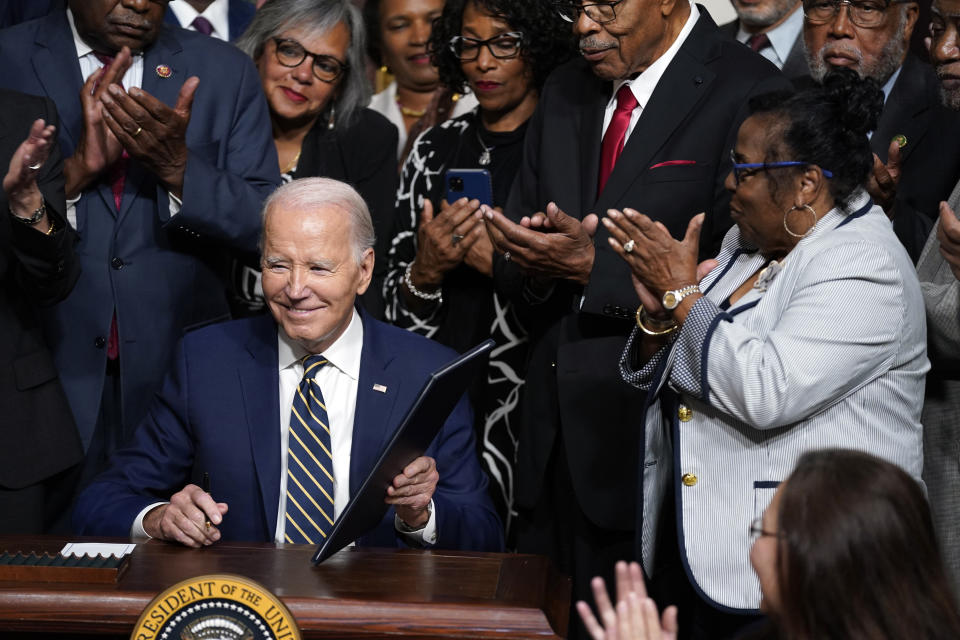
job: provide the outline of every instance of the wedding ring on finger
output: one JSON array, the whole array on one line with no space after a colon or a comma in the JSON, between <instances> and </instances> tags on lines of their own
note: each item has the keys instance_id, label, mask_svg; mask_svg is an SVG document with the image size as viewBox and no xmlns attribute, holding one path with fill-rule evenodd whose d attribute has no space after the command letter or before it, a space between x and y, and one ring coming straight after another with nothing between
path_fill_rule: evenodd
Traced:
<instances>
[{"instance_id":1,"label":"wedding ring on finger","mask_svg":"<svg viewBox=\"0 0 960 640\"><path fill-rule=\"evenodd\" d=\"M635 242L632 238L623 244L623 248L624 252L629 254L634 250L635 246Z\"/></svg>"},{"instance_id":2,"label":"wedding ring on finger","mask_svg":"<svg viewBox=\"0 0 960 640\"><path fill-rule=\"evenodd\" d=\"M452 244L455 248L459 243L459 242L463 240L465 236L458 234L454 233L453 235L452 233Z\"/></svg>"},{"instance_id":3,"label":"wedding ring on finger","mask_svg":"<svg viewBox=\"0 0 960 640\"><path fill-rule=\"evenodd\" d=\"M28 168L35 171L40 169L44 163L41 161L28 165Z\"/></svg>"},{"instance_id":4,"label":"wedding ring on finger","mask_svg":"<svg viewBox=\"0 0 960 640\"><path fill-rule=\"evenodd\" d=\"M140 126L138 126L137 130L131 134L131 137L136 138L142 131L142 127Z\"/></svg>"}]
</instances>

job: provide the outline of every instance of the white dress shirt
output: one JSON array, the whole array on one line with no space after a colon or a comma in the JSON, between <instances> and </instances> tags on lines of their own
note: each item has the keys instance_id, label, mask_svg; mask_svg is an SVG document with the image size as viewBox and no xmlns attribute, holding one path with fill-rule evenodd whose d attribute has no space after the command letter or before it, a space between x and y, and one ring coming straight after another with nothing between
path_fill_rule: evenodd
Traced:
<instances>
[{"instance_id":1,"label":"white dress shirt","mask_svg":"<svg viewBox=\"0 0 960 640\"><path fill-rule=\"evenodd\" d=\"M787 58L802 30L803 22L803 12L799 3L791 14L778 26L766 32L771 46L761 49L758 53L770 61L782 70ZM752 34L745 31L741 21L736 37L739 42L746 44Z\"/></svg>"},{"instance_id":2,"label":"white dress shirt","mask_svg":"<svg viewBox=\"0 0 960 640\"><path fill-rule=\"evenodd\" d=\"M104 66L90 46L82 40L76 28L71 9L67 8L67 16L76 49L82 77L86 81L91 75ZM120 83L126 90L142 87L144 68L144 62L142 53L137 53L132 55L132 63L125 73ZM67 209L66 214L68 222L75 230L77 226L76 203L80 200L81 195L67 200ZM171 218L181 211L182 201L173 194L168 192L169 198L169 210Z\"/></svg>"},{"instance_id":3,"label":"white dress shirt","mask_svg":"<svg viewBox=\"0 0 960 640\"><path fill-rule=\"evenodd\" d=\"M632 112L630 122L624 138L624 146L629 138L645 106L649 101L656 87L667 68L692 30L700 15L699 8L690 0L690 14L679 34L667 51L635 78L619 81L614 84L612 96L606 107L602 130L602 134L605 134L614 114L617 104L617 93L623 84L628 84L638 103Z\"/></svg>"},{"instance_id":4,"label":"white dress shirt","mask_svg":"<svg viewBox=\"0 0 960 640\"><path fill-rule=\"evenodd\" d=\"M185 0L171 0L168 5L182 27L196 32L192 23L196 17L201 16L209 21L213 29L211 36L224 41L230 41L229 24L229 0L215 0L202 12L198 12Z\"/></svg>"},{"instance_id":5,"label":"white dress shirt","mask_svg":"<svg viewBox=\"0 0 960 640\"><path fill-rule=\"evenodd\" d=\"M331 434L331 451L333 459L335 521L340 516L350 499L350 465L354 422L363 340L363 325L358 313L354 310L349 325L342 335L322 354L329 362L317 371L315 378L322 392ZM294 395L303 375L302 358L309 354L303 347L293 341L278 327L278 357L279 381L278 430L281 446L279 502L274 540L278 545L285 542L285 524L289 425ZM415 544L434 544L437 538L435 505L431 499L429 520L423 528L411 531L395 516L396 529ZM143 528L143 519L149 511L166 502L157 502L146 507L136 518L131 531L133 537L149 537Z\"/></svg>"}]
</instances>

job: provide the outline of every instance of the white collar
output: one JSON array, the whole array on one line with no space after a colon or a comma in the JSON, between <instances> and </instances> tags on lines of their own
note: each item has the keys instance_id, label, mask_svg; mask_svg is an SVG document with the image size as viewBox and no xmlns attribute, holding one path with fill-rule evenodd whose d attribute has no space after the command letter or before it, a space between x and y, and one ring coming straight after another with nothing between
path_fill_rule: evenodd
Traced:
<instances>
[{"instance_id":1,"label":"white collar","mask_svg":"<svg viewBox=\"0 0 960 640\"><path fill-rule=\"evenodd\" d=\"M213 34L223 40L228 40L232 37L240 34L229 34L229 0L215 0L202 12L198 12L185 0L171 0L168 5L183 28L189 28L196 17L201 16L208 20L214 29Z\"/></svg>"},{"instance_id":2,"label":"white collar","mask_svg":"<svg viewBox=\"0 0 960 640\"><path fill-rule=\"evenodd\" d=\"M68 6L67 11L67 17L73 37L78 59L83 57L93 52L93 50L80 36L76 28L75 21L72 12Z\"/></svg>"},{"instance_id":3,"label":"white collar","mask_svg":"<svg viewBox=\"0 0 960 640\"><path fill-rule=\"evenodd\" d=\"M802 30L803 18L802 4L798 3L791 14L777 27L765 32L779 60L785 63ZM738 21L739 27L736 39L742 43L746 43L752 34L745 31L743 27L742 22Z\"/></svg>"},{"instance_id":4,"label":"white collar","mask_svg":"<svg viewBox=\"0 0 960 640\"><path fill-rule=\"evenodd\" d=\"M637 77L633 79L621 80L614 83L611 103L616 101L617 92L623 84L628 84L641 109L645 108L662 76L691 32L699 17L700 13L695 3L689 0L690 14L683 27L675 40L668 49Z\"/></svg>"},{"instance_id":5,"label":"white collar","mask_svg":"<svg viewBox=\"0 0 960 640\"><path fill-rule=\"evenodd\" d=\"M341 336L321 354L340 371L354 380L358 380L363 343L363 323L354 307L349 325ZM307 350L287 336L278 324L277 332L278 336L278 369L282 370L299 365L302 358L308 354Z\"/></svg>"}]
</instances>

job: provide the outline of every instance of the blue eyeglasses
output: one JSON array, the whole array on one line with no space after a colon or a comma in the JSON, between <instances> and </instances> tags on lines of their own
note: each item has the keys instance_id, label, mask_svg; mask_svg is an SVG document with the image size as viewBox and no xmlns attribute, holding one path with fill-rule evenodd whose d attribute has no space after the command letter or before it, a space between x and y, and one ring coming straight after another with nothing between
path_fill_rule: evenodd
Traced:
<instances>
[{"instance_id":1,"label":"blue eyeglasses","mask_svg":"<svg viewBox=\"0 0 960 640\"><path fill-rule=\"evenodd\" d=\"M735 153L732 149L730 155L736 185L740 185L741 179L753 175L757 172L772 169L800 166L807 166L815 163L800 161L786 161L766 163L737 163ZM825 177L829 179L833 177L833 173L821 167L821 171Z\"/></svg>"}]
</instances>

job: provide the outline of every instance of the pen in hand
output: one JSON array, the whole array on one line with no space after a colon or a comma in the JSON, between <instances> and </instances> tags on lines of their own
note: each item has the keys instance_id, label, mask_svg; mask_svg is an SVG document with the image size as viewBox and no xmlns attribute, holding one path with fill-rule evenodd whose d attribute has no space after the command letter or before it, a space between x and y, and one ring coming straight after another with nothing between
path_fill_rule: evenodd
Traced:
<instances>
[{"instance_id":1,"label":"pen in hand","mask_svg":"<svg viewBox=\"0 0 960 640\"><path fill-rule=\"evenodd\" d=\"M210 477L208 472L204 472L202 479L202 490L209 495L210 491ZM205 529L208 530L212 527L209 516L205 519Z\"/></svg>"}]
</instances>

